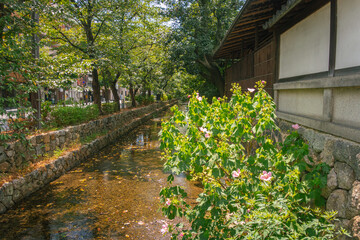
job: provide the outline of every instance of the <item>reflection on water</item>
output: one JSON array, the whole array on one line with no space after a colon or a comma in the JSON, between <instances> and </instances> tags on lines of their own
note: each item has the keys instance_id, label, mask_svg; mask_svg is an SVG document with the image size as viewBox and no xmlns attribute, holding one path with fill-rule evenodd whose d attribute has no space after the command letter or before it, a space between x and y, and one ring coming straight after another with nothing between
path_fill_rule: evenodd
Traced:
<instances>
[{"instance_id":1,"label":"reflection on water","mask_svg":"<svg viewBox=\"0 0 360 240\"><path fill-rule=\"evenodd\" d=\"M159 147L158 134L160 127L160 121L155 120L131 133L124 139L115 144L108 147L79 166L24 201L16 208L0 216L0 239L169 239L169 236L162 236L160 232L162 221L166 219L160 214L159 191L166 183L167 174L163 173ZM182 177L176 177L175 184L181 184L187 189L190 203L195 201L200 189L193 184L188 182Z\"/></svg>"}]
</instances>

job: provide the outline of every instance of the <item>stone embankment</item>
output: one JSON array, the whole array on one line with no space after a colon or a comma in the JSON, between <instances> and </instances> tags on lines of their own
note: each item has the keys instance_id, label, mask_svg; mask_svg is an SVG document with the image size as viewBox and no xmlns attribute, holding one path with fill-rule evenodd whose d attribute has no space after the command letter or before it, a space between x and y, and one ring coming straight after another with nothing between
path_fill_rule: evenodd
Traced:
<instances>
[{"instance_id":1,"label":"stone embankment","mask_svg":"<svg viewBox=\"0 0 360 240\"><path fill-rule=\"evenodd\" d=\"M337 211L337 216L340 221L338 224L349 231L356 239L360 239L360 144L327 134L316 131L312 129L301 127L298 131L301 136L308 142L311 155L315 162L326 162L331 168L331 169L327 177L327 185L322 194L327 200L325 209ZM280 121L279 125L282 131L292 130L291 123L284 121ZM341 239L349 239L351 238L344 237Z\"/></svg>"},{"instance_id":2,"label":"stone embankment","mask_svg":"<svg viewBox=\"0 0 360 240\"><path fill-rule=\"evenodd\" d=\"M108 133L99 137L90 143L81 145L77 150L71 151L51 162L29 173L24 176L2 185L0 189L0 213L3 213L22 199L33 193L52 181L59 177L79 163L133 129L137 127L150 119L155 115L167 109L171 106L175 104L175 100L167 103L158 103L137 109L131 110L79 125L68 127L62 130L46 133L29 138L33 150L28 152L27 148L19 143L10 144L5 148L0 148L0 163L3 167L0 169L0 173L8 171L22 165L27 162L34 162L37 160L31 158L32 154L41 155L52 152L56 149L68 146L72 143L99 131L108 131Z\"/></svg>"}]
</instances>

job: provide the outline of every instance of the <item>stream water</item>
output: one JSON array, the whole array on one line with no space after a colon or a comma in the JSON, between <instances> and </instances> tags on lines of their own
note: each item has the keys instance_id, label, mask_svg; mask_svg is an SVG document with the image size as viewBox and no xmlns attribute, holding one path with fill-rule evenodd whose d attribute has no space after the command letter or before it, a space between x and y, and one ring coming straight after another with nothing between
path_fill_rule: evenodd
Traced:
<instances>
[{"instance_id":1,"label":"stream water","mask_svg":"<svg viewBox=\"0 0 360 240\"><path fill-rule=\"evenodd\" d=\"M162 215L160 210L161 206L159 202L159 191L166 183L167 174L162 171L162 162L160 156L158 134L161 125L160 118L153 120L133 131L116 143L107 147L97 154L85 161L80 165L20 203L17 207L0 216L0 239L132 239L170 239L169 235L164 236L159 232L165 219ZM175 183L185 187L189 195L189 204L194 203L197 196L201 189L194 184L187 181L183 175L175 178Z\"/></svg>"}]
</instances>

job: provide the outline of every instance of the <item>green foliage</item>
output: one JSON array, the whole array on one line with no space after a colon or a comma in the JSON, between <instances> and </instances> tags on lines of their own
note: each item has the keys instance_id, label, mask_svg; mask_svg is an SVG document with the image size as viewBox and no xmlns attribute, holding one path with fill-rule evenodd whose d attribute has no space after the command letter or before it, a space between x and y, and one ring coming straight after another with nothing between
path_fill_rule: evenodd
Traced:
<instances>
[{"instance_id":1,"label":"green foliage","mask_svg":"<svg viewBox=\"0 0 360 240\"><path fill-rule=\"evenodd\" d=\"M116 103L114 102L110 103L106 103L102 104L102 107L104 114L111 114L115 112L116 112Z\"/></svg>"},{"instance_id":2,"label":"green foliage","mask_svg":"<svg viewBox=\"0 0 360 240\"><path fill-rule=\"evenodd\" d=\"M4 144L7 140L25 140L25 135L31 125L33 109L31 107L29 101L23 101L29 97L29 93L38 90L35 81L36 77L37 63L32 56L31 51L33 47L32 40L33 34L37 32L37 28L36 23L32 20L31 15L32 11L36 11L36 5L37 1L14 1L0 0L0 116L7 116L0 119L0 145ZM8 108L16 108L18 111L7 111ZM24 119L26 115L31 117L28 119Z\"/></svg>"},{"instance_id":3,"label":"green foliage","mask_svg":"<svg viewBox=\"0 0 360 240\"><path fill-rule=\"evenodd\" d=\"M136 97L136 101L140 104L138 105L148 105L155 102L155 99L153 95L150 96L146 95L147 96L141 95L137 95Z\"/></svg>"},{"instance_id":4,"label":"green foliage","mask_svg":"<svg viewBox=\"0 0 360 240\"><path fill-rule=\"evenodd\" d=\"M174 115L169 121L162 124L161 147L164 151L164 170L176 175L182 173L188 174L188 179L201 182L204 190L198 197L197 202L193 207L186 202L186 191L181 187L172 185L173 175L168 178L169 186L161 190L161 202L165 203L162 212L170 219L177 217L186 217L192 228L186 228L181 225L162 227L173 232L172 239L178 239L179 235L184 239L333 239L335 235L334 227L331 223L336 213L309 207L313 202L321 206L323 200L320 194L321 190L326 184L326 173L330 170L326 164L307 164L303 159L308 153L308 147L295 130L282 142L275 141L275 134L278 129L275 123L275 106L271 98L263 89L263 83L258 82L254 95L248 91L243 92L235 85L231 100L214 98L211 105L206 99L195 94L191 97L186 114L180 111L177 106L172 108Z\"/></svg>"},{"instance_id":5,"label":"green foliage","mask_svg":"<svg viewBox=\"0 0 360 240\"><path fill-rule=\"evenodd\" d=\"M168 97L167 94L163 93L165 94L162 94L161 99L161 101L168 101Z\"/></svg>"},{"instance_id":6,"label":"green foliage","mask_svg":"<svg viewBox=\"0 0 360 240\"><path fill-rule=\"evenodd\" d=\"M97 107L94 105L90 105L86 107L72 106L57 106L51 113L51 120L50 125L54 126L55 127L64 127L66 126L79 124L88 121L96 119L99 115L99 111Z\"/></svg>"},{"instance_id":7,"label":"green foliage","mask_svg":"<svg viewBox=\"0 0 360 240\"><path fill-rule=\"evenodd\" d=\"M43 121L47 121L50 116L52 102L50 101L44 101L43 103L42 101L41 108L41 116Z\"/></svg>"},{"instance_id":8,"label":"green foliage","mask_svg":"<svg viewBox=\"0 0 360 240\"><path fill-rule=\"evenodd\" d=\"M215 50L219 45L226 32L229 28L236 15L242 7L244 1L240 0L210 0L206 1L196 0L160 0L167 6L164 9L165 14L173 21L174 25L173 30L169 35L168 41L171 55L171 59L174 65L184 68L190 74L206 80L207 82L211 83L217 87L221 94L223 94L224 84L224 71L227 64L223 61L214 60L212 56Z\"/></svg>"}]
</instances>

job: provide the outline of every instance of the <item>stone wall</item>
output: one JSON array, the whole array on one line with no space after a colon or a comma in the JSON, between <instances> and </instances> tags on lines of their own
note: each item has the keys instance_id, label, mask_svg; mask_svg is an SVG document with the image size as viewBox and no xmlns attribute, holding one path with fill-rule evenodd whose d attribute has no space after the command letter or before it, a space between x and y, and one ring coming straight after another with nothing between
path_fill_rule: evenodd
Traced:
<instances>
[{"instance_id":1,"label":"stone wall","mask_svg":"<svg viewBox=\"0 0 360 240\"><path fill-rule=\"evenodd\" d=\"M3 213L17 202L59 177L82 161L114 141L123 135L152 118L152 116L166 109L176 103L173 101L166 104L162 103L153 104L146 107L117 114L106 118L100 119L76 126L69 127L65 129L36 136L32 137L30 140L35 147L37 153L42 154L53 150L57 147L61 148L69 143L99 130L112 130L107 134L100 137L90 143L82 145L78 150L74 150L44 166L39 168L24 176L4 184L0 188L0 213ZM31 158L23 157L21 153L26 150L17 144L12 144L5 149L1 149L3 156L5 152L5 162L12 166L17 165L16 161L31 161Z\"/></svg>"},{"instance_id":2,"label":"stone wall","mask_svg":"<svg viewBox=\"0 0 360 240\"><path fill-rule=\"evenodd\" d=\"M157 103L142 108L121 113L105 118L74 126L71 126L61 130L33 136L29 138L30 146L27 146L19 142L11 143L5 148L4 146L0 146L0 173L3 173L15 171L31 162L36 162L38 158L34 158L34 155L41 156L45 154L51 154L56 149L60 149L91 134L100 130L111 130L120 127L132 119L140 116L147 112L154 110L163 105L162 103Z\"/></svg>"},{"instance_id":3,"label":"stone wall","mask_svg":"<svg viewBox=\"0 0 360 240\"><path fill-rule=\"evenodd\" d=\"M354 237L353 239L360 239L360 144L314 130L309 128L301 127L298 131L301 136L306 140L307 140L310 148L310 155L318 162L326 162L331 168L331 170L327 177L327 187L323 191L322 195L327 199L326 208L328 210L335 210L338 212L337 216L340 221L338 224L351 232ZM293 123L281 120L279 122L280 129L285 133L289 130L293 130L291 126ZM343 237L343 239L350 239L352 238Z\"/></svg>"}]
</instances>

